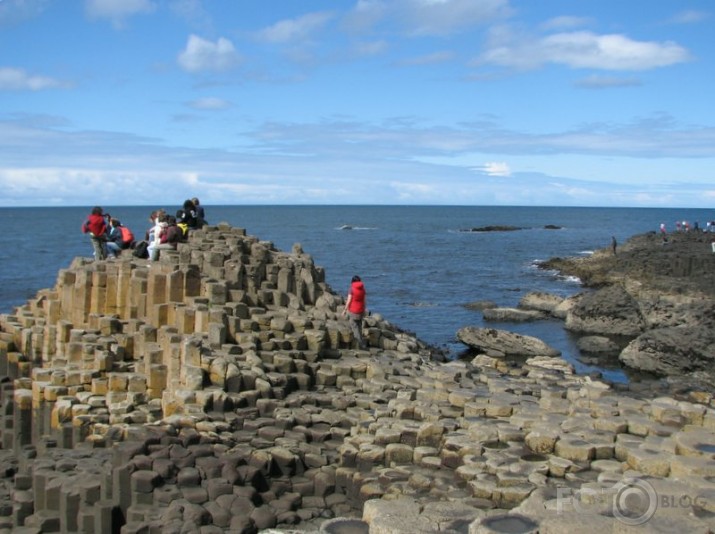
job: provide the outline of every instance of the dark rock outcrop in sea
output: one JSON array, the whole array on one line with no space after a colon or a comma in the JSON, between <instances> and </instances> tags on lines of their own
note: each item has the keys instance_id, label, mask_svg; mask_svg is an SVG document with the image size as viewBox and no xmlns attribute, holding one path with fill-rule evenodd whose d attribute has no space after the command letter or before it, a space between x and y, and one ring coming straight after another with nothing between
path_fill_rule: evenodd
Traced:
<instances>
[{"instance_id":1,"label":"dark rock outcrop in sea","mask_svg":"<svg viewBox=\"0 0 715 534\"><path fill-rule=\"evenodd\" d=\"M507 225L487 225L489 226L474 227L467 229L459 230L465 232L502 232L522 230L524 228L515 226Z\"/></svg>"},{"instance_id":2,"label":"dark rock outcrop in sea","mask_svg":"<svg viewBox=\"0 0 715 534\"><path fill-rule=\"evenodd\" d=\"M620 354L621 362L630 367L681 380L686 385L689 378L701 384L715 384L715 258L711 246L713 234L691 231L668 235L666 240L653 232L635 236L619 247L615 255L610 248L596 251L591 257L569 258L554 258L541 264L542 268L551 269L580 278L584 285L593 289L572 298L565 319L565 327L577 333L610 336L618 335L631 338L631 342Z\"/></svg>"},{"instance_id":3,"label":"dark rock outcrop in sea","mask_svg":"<svg viewBox=\"0 0 715 534\"><path fill-rule=\"evenodd\" d=\"M521 227L510 225L486 225L486 226L467 228L469 229L461 229L460 232L505 232L529 229L528 227ZM555 230L563 228L561 226L549 224L544 226L543 225L543 229L551 230Z\"/></svg>"},{"instance_id":4,"label":"dark rock outcrop in sea","mask_svg":"<svg viewBox=\"0 0 715 534\"><path fill-rule=\"evenodd\" d=\"M433 362L428 346L375 314L367 320L368 350L360 350L339 311L344 301L326 285L323 272L297 244L289 254L226 224L195 231L186 243L152 263L130 257L96 263L80 258L59 273L57 283L0 320L0 532L240 533L305 531L326 533L511 532L625 532L638 520L656 531L711 532L715 525L715 452L715 410L708 394L669 397L666 390L633 388L620 392L600 381L577 375L561 357L528 356L517 364L480 352L471 361ZM677 501L679 506L652 509L614 500L613 496L638 490ZM494 356L507 347L504 343L494 346Z\"/></svg>"}]
</instances>

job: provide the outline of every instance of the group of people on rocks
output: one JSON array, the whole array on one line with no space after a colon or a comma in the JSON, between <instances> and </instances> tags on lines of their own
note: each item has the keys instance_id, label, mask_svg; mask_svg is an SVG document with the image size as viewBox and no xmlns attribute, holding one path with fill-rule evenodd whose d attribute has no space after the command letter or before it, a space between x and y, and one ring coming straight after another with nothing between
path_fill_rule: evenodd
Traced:
<instances>
[{"instance_id":1,"label":"group of people on rocks","mask_svg":"<svg viewBox=\"0 0 715 534\"><path fill-rule=\"evenodd\" d=\"M684 232L690 232L691 228L695 233L701 231L698 221L695 221L692 227L687 220L681 221L675 221L675 230L677 233ZM706 226L702 231L708 233L715 232L715 221L707 221ZM665 223L660 223L660 233L663 234L667 233Z\"/></svg>"},{"instance_id":2,"label":"group of people on rocks","mask_svg":"<svg viewBox=\"0 0 715 534\"><path fill-rule=\"evenodd\" d=\"M134 235L129 228L123 226L119 220L104 212L101 207L95 206L82 225L82 231L89 235L95 260L114 259L124 250L131 249L134 256L155 261L158 260L161 250L177 249L178 243L188 240L189 231L200 228L206 224L205 211L198 198L192 198L185 201L175 215L170 215L163 209L152 211L149 218L152 225L146 232L144 240L136 241Z\"/></svg>"},{"instance_id":3,"label":"group of people on rocks","mask_svg":"<svg viewBox=\"0 0 715 534\"><path fill-rule=\"evenodd\" d=\"M88 234L91 242L95 259L113 259L117 257L122 250L132 248L135 242L133 234L130 229L122 225L120 220L113 217L108 213L104 213L101 207L97 206L92 209L90 214L82 225L82 229L83 233Z\"/></svg>"},{"instance_id":4,"label":"group of people on rocks","mask_svg":"<svg viewBox=\"0 0 715 534\"><path fill-rule=\"evenodd\" d=\"M132 232L117 219L112 217L99 206L94 207L82 225L82 231L90 236L95 260L116 258L124 250L131 249L134 256L152 261L157 261L162 250L175 250L178 244L187 240L190 231L200 228L206 224L205 211L198 198L186 200L175 215L170 215L163 209L153 210L149 217L152 226L146 231L144 240L136 241ZM366 350L368 344L363 335L363 319L368 314L366 302L366 292L364 284L359 276L355 275L352 279L342 314L348 317L350 326L359 347Z\"/></svg>"},{"instance_id":5,"label":"group of people on rocks","mask_svg":"<svg viewBox=\"0 0 715 534\"><path fill-rule=\"evenodd\" d=\"M715 233L715 221L707 221L706 227L701 229L697 220L692 227L692 232ZM688 221L676 221L675 225L676 233L686 233L691 231L691 227ZM665 223L661 223L659 229L664 245L668 243L667 232ZM711 246L713 254L715 254L715 236L711 241Z\"/></svg>"}]
</instances>

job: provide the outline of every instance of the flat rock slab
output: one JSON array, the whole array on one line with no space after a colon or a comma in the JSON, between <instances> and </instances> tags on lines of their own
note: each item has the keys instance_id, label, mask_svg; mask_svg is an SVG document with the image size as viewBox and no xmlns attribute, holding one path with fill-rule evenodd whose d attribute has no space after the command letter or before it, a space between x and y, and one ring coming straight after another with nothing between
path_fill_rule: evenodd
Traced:
<instances>
[{"instance_id":1,"label":"flat rock slab","mask_svg":"<svg viewBox=\"0 0 715 534\"><path fill-rule=\"evenodd\" d=\"M527 336L507 331L489 328L465 327L457 331L457 340L475 349L483 351L492 356L524 356L528 357L539 356L548 356L555 357L561 355L559 351L536 337Z\"/></svg>"}]
</instances>

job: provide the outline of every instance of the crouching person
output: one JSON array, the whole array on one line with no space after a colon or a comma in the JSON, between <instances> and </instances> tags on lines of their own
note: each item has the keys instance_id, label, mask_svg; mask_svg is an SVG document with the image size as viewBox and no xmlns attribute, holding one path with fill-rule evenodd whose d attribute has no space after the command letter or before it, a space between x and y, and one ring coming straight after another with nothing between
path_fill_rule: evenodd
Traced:
<instances>
[{"instance_id":1,"label":"crouching person","mask_svg":"<svg viewBox=\"0 0 715 534\"><path fill-rule=\"evenodd\" d=\"M115 258L120 255L121 251L130 248L135 240L132 232L128 228L123 226L119 220L115 218L111 218L110 223L106 246L110 258Z\"/></svg>"}]
</instances>

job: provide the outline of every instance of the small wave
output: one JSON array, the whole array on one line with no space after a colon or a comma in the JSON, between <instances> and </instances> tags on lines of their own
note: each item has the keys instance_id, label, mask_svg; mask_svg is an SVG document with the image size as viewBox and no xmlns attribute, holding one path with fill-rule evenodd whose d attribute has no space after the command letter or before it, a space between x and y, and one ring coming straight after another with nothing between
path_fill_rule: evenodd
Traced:
<instances>
[{"instance_id":1,"label":"small wave","mask_svg":"<svg viewBox=\"0 0 715 534\"><path fill-rule=\"evenodd\" d=\"M582 282L580 278L576 276L570 275L566 276L559 277L563 280L568 283L581 284Z\"/></svg>"},{"instance_id":2,"label":"small wave","mask_svg":"<svg viewBox=\"0 0 715 534\"><path fill-rule=\"evenodd\" d=\"M594 251L592 250L586 250L584 251L580 251L579 254L589 256L594 254Z\"/></svg>"},{"instance_id":3,"label":"small wave","mask_svg":"<svg viewBox=\"0 0 715 534\"><path fill-rule=\"evenodd\" d=\"M377 230L377 228L375 227L367 227L355 226L346 224L342 224L334 229L341 230L358 230L356 231L365 230Z\"/></svg>"}]
</instances>

